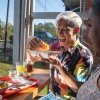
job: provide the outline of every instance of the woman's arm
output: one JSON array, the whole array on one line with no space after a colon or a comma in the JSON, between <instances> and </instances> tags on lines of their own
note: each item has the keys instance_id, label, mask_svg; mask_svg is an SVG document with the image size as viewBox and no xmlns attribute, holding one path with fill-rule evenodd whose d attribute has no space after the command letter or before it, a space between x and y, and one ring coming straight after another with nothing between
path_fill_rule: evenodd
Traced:
<instances>
[{"instance_id":1,"label":"woman's arm","mask_svg":"<svg viewBox=\"0 0 100 100\"><path fill-rule=\"evenodd\" d=\"M58 67L57 68L64 79L64 80L69 87L75 92L77 92L79 88L81 85L80 83L76 81L72 75L68 72L66 70L66 74L65 71L62 69L64 68Z\"/></svg>"},{"instance_id":2,"label":"woman's arm","mask_svg":"<svg viewBox=\"0 0 100 100\"><path fill-rule=\"evenodd\" d=\"M66 83L66 85L70 87L74 92L77 92L79 88L82 84L82 82L77 82L74 77L75 76L73 76L67 71L65 71L63 67L62 67L64 63L62 63L58 60L60 59L55 58L55 59L51 57L50 59L49 57L49 63L53 64L58 70L63 78L64 79L64 83ZM63 83L63 82L62 81L62 83Z\"/></svg>"}]
</instances>

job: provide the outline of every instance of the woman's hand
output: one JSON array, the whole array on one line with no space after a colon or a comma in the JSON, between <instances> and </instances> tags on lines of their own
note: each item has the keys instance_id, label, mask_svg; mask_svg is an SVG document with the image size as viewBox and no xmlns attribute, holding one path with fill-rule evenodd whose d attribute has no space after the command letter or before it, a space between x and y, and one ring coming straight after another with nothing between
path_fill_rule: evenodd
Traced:
<instances>
[{"instance_id":1,"label":"woman's hand","mask_svg":"<svg viewBox=\"0 0 100 100\"><path fill-rule=\"evenodd\" d=\"M41 50L41 45L40 47L41 40L39 38L32 36L30 36L27 41L27 45L26 49L33 50Z\"/></svg>"},{"instance_id":2,"label":"woman's hand","mask_svg":"<svg viewBox=\"0 0 100 100\"><path fill-rule=\"evenodd\" d=\"M41 55L38 55L41 57L41 61L51 64L57 68L62 66L62 65L59 59L57 58L56 57L56 56L51 55L53 56L49 56L49 58L45 58Z\"/></svg>"},{"instance_id":3,"label":"woman's hand","mask_svg":"<svg viewBox=\"0 0 100 100\"><path fill-rule=\"evenodd\" d=\"M37 50L41 47L38 46L39 42L38 44L35 40L32 39L37 37L31 36L30 36L27 41L26 50L26 57L27 61L31 61L34 62L40 61L40 58L35 56L35 57L32 56L29 50Z\"/></svg>"},{"instance_id":4,"label":"woman's hand","mask_svg":"<svg viewBox=\"0 0 100 100\"><path fill-rule=\"evenodd\" d=\"M27 49L32 50L36 50L45 51L49 50L49 45L48 44L37 37L33 36L32 36L28 38L27 43Z\"/></svg>"},{"instance_id":5,"label":"woman's hand","mask_svg":"<svg viewBox=\"0 0 100 100\"><path fill-rule=\"evenodd\" d=\"M48 45L38 38L34 36L30 36L27 41L26 50L27 60L30 61L35 61L33 62L41 61L41 58L39 56L35 56L33 57L30 52L30 50L34 50L32 51L36 50L34 51L40 50L38 51L43 51L45 46L49 46ZM49 48L45 48L45 50L47 49Z\"/></svg>"}]
</instances>

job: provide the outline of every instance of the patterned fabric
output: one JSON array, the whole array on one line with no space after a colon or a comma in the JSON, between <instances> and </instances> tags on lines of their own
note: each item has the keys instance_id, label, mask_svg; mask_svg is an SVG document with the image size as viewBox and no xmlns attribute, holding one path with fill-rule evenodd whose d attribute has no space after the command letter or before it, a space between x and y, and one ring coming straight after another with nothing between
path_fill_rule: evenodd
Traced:
<instances>
[{"instance_id":1,"label":"patterned fabric","mask_svg":"<svg viewBox=\"0 0 100 100\"><path fill-rule=\"evenodd\" d=\"M87 80L91 70L91 67L93 63L93 57L90 51L88 50L90 49L88 49L79 42L79 40L77 40L74 45L75 46L70 47L68 50L64 50L64 52L60 55L58 57L61 61L61 62L65 63L64 68L65 72L66 70L72 74L77 81L81 82L85 82ZM59 73L56 68L55 70L55 75L56 77Z\"/></svg>"},{"instance_id":2,"label":"patterned fabric","mask_svg":"<svg viewBox=\"0 0 100 100\"><path fill-rule=\"evenodd\" d=\"M100 64L94 72L93 72L88 80L88 81L85 82L80 88L77 95L77 100L100 100L100 90L99 90L97 85L97 81L100 76Z\"/></svg>"},{"instance_id":3,"label":"patterned fabric","mask_svg":"<svg viewBox=\"0 0 100 100\"><path fill-rule=\"evenodd\" d=\"M60 48L59 41L57 40L55 41L51 44L51 45L50 49L54 51L58 51Z\"/></svg>"}]
</instances>

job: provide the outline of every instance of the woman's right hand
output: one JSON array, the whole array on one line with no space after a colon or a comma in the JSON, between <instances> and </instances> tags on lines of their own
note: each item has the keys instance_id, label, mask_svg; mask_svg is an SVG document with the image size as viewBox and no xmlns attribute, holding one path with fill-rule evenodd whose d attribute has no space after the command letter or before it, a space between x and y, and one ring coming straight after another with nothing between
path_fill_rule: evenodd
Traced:
<instances>
[{"instance_id":1,"label":"woman's right hand","mask_svg":"<svg viewBox=\"0 0 100 100\"><path fill-rule=\"evenodd\" d=\"M27 47L26 48L30 50L36 50L45 51L49 50L49 45L48 44L37 37L33 36L30 36L27 41Z\"/></svg>"},{"instance_id":2,"label":"woman's right hand","mask_svg":"<svg viewBox=\"0 0 100 100\"><path fill-rule=\"evenodd\" d=\"M48 47L48 45L37 37L33 36L30 36L27 41L26 50L27 60L30 61L35 61L33 62L41 61L41 57L37 56L33 57L30 52L30 50L34 50L32 51L36 50L34 51L38 50L43 51L43 49L46 49L43 47L47 46ZM49 48L47 48L47 49L48 49Z\"/></svg>"},{"instance_id":3,"label":"woman's right hand","mask_svg":"<svg viewBox=\"0 0 100 100\"><path fill-rule=\"evenodd\" d=\"M26 50L26 57L27 61L35 62L40 61L40 57L35 56L35 57L32 56L30 52L30 50L39 50L40 49L39 42L38 42L33 38L37 38L33 36L30 36L27 41Z\"/></svg>"},{"instance_id":4,"label":"woman's right hand","mask_svg":"<svg viewBox=\"0 0 100 100\"><path fill-rule=\"evenodd\" d=\"M40 44L41 40L38 40L40 39L34 36L30 36L27 41L27 44L26 49L33 50L41 50Z\"/></svg>"}]
</instances>

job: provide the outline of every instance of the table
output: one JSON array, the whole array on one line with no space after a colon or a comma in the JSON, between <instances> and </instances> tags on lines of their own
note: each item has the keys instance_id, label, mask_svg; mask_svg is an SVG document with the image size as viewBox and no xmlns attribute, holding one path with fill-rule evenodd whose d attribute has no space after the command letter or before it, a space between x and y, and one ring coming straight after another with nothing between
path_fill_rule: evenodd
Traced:
<instances>
[{"instance_id":1,"label":"table","mask_svg":"<svg viewBox=\"0 0 100 100\"><path fill-rule=\"evenodd\" d=\"M34 79L37 79L41 82L39 84L33 87L31 87L22 91L15 95L10 95L12 96L7 97L7 100L33 100L31 99L35 100L32 98L36 97L36 96L39 92L40 91L46 87L44 86L47 86L48 85L50 81L49 70L39 69L34 68L32 73L30 73Z\"/></svg>"}]
</instances>

